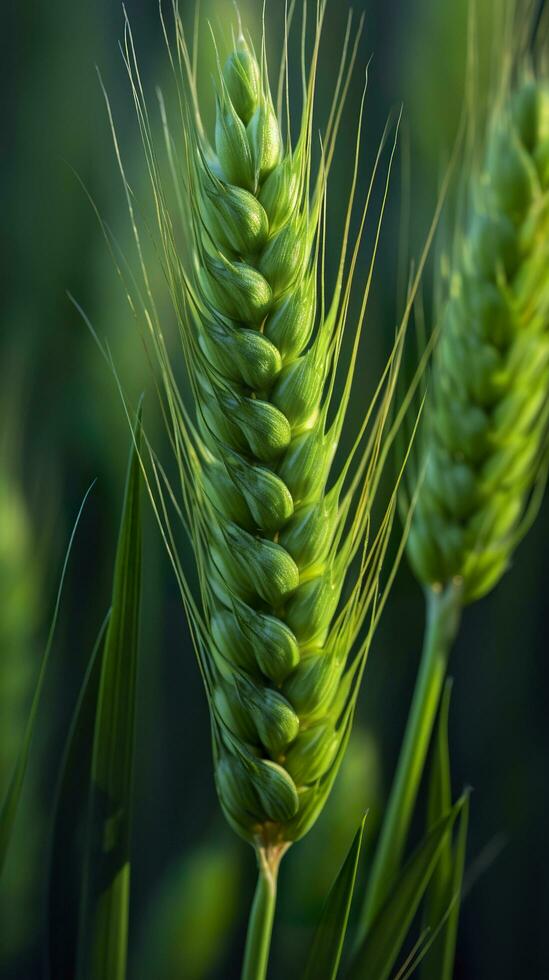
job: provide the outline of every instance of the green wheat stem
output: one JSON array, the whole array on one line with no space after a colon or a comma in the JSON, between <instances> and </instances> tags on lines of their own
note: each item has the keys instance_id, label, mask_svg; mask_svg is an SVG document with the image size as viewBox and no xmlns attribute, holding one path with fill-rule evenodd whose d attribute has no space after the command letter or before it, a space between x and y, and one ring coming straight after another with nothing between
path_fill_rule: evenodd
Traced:
<instances>
[{"instance_id":1,"label":"green wheat stem","mask_svg":"<svg viewBox=\"0 0 549 980\"><path fill-rule=\"evenodd\" d=\"M404 737L383 825L374 860L357 936L357 944L361 943L388 893L392 881L400 865L420 783L447 668L450 651L458 629L461 613L461 586L453 581L445 591L426 590L426 628L420 664Z\"/></svg>"},{"instance_id":2,"label":"green wheat stem","mask_svg":"<svg viewBox=\"0 0 549 980\"><path fill-rule=\"evenodd\" d=\"M241 980L264 980L267 974L268 963L276 904L278 870L282 851L278 848L272 857L263 849L258 849L258 880L249 919Z\"/></svg>"}]
</instances>

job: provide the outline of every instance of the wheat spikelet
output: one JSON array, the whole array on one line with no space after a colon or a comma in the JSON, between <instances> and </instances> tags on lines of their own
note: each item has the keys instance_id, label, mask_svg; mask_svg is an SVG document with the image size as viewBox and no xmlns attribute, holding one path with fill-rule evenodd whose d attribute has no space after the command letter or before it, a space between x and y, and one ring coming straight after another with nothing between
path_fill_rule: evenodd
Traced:
<instances>
[{"instance_id":1,"label":"wheat spikelet","mask_svg":"<svg viewBox=\"0 0 549 980\"><path fill-rule=\"evenodd\" d=\"M463 600L472 601L489 591L507 568L514 547L529 523L527 503L543 457L549 407L549 85L531 76L497 109L492 118L483 165L473 191L469 222L442 323L441 337L434 365L426 435L426 464L407 550L418 577L427 584L441 586L456 578L463 580Z\"/></svg>"}]
</instances>

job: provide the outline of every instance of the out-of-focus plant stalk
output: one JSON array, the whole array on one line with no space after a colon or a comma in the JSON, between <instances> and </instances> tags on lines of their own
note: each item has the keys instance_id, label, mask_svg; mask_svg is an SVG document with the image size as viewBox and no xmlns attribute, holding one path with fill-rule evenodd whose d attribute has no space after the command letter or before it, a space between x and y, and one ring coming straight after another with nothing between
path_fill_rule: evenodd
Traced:
<instances>
[{"instance_id":1,"label":"out-of-focus plant stalk","mask_svg":"<svg viewBox=\"0 0 549 980\"><path fill-rule=\"evenodd\" d=\"M393 879L400 866L439 703L450 651L458 629L461 615L461 585L452 582L443 590L426 589L427 622L421 661L397 767L375 856L357 936L357 945L362 941L387 895Z\"/></svg>"}]
</instances>

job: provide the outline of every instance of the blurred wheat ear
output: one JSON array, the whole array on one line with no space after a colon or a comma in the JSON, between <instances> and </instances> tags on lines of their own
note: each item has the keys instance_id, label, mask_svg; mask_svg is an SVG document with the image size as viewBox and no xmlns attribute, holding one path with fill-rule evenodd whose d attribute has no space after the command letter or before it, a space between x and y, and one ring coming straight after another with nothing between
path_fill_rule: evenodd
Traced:
<instances>
[{"instance_id":1,"label":"blurred wheat ear","mask_svg":"<svg viewBox=\"0 0 549 980\"><path fill-rule=\"evenodd\" d=\"M445 309L433 373L425 452L425 473L408 542L408 556L421 582L440 589L456 578L463 583L463 603L478 599L495 585L509 565L514 549L532 522L541 494L535 494L533 507L526 506L538 478L544 486L549 406L549 82L544 78L527 77L492 116L483 166L476 182L469 221L451 283L451 295Z\"/></svg>"},{"instance_id":2,"label":"blurred wheat ear","mask_svg":"<svg viewBox=\"0 0 549 980\"><path fill-rule=\"evenodd\" d=\"M515 549L535 518L547 478L549 401L549 93L547 47L549 16L535 30L537 21L523 14L534 7L510 2L494 10L502 22L494 33L494 91L490 93L488 118L479 120L474 85L469 95L470 131L466 146L462 195L467 213L456 229L454 253L445 263L451 270L448 278L440 270L439 295L446 296L440 318L440 336L432 368L416 469L409 468L411 491L417 498L407 544L409 560L426 593L427 619L424 647L404 740L363 909L361 932L366 935L400 865L452 646L458 630L463 606L489 593L509 566ZM454 963L445 963L443 977L450 977Z\"/></svg>"}]
</instances>

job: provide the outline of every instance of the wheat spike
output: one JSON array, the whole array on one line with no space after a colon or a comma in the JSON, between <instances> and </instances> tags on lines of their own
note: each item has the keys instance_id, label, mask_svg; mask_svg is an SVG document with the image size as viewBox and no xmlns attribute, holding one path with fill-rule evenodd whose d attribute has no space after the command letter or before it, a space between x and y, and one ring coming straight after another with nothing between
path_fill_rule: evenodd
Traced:
<instances>
[{"instance_id":1,"label":"wheat spike","mask_svg":"<svg viewBox=\"0 0 549 980\"><path fill-rule=\"evenodd\" d=\"M351 237L351 218L355 204L364 100L358 117L355 161L345 210L335 285L329 297L324 272L327 182L361 30L349 20L330 110L318 152L313 150L315 85L325 3L317 4L309 66L305 54L306 23L302 32L303 102L298 126L291 115L285 56L274 109L264 43L259 54L240 30L224 62L217 53L215 127L211 144L200 114L193 58L187 47L176 8L176 50L165 33L178 88L182 133L176 136L161 98L166 152L178 208L173 206L163 177L139 75L130 27L126 24L125 57L143 138L158 225L158 244L177 321L195 412L194 418L180 389L152 291L133 200L113 130L142 272L143 288L128 284L132 303L143 312L147 339L159 369L159 388L180 478L175 489L150 446L148 486L180 586L211 711L215 778L221 805L232 827L262 853L280 853L309 829L321 811L334 780L348 740L366 657L388 591L379 584L398 499L395 485L374 528L372 510L376 489L398 426L391 417L407 317L398 331L395 345L347 458L336 464L336 453L352 389L398 126L388 147L382 201L354 324L355 334L350 354L340 358L372 186L359 213L358 231ZM200 595L198 600L185 576L170 512L172 505L190 540L197 563ZM388 128L376 161L372 182L381 165Z\"/></svg>"},{"instance_id":2,"label":"wheat spike","mask_svg":"<svg viewBox=\"0 0 549 980\"><path fill-rule=\"evenodd\" d=\"M549 85L532 77L524 81L493 115L482 169L475 183L468 226L443 318L427 416L424 475L408 545L409 557L419 578L428 585L442 586L454 579L462 579L464 601L476 600L494 586L508 566L514 548L529 523L528 501L544 459L549 401Z\"/></svg>"},{"instance_id":3,"label":"wheat spike","mask_svg":"<svg viewBox=\"0 0 549 980\"><path fill-rule=\"evenodd\" d=\"M201 258L200 305L195 317L199 347L207 355L197 376L198 419L205 452L202 483L208 516L208 577L212 593L209 621L216 672L214 702L225 731L217 745L216 782L225 813L242 834L255 836L270 824L287 840L302 833L320 782L332 768L345 732L338 696L345 660L328 637L346 570L333 544L337 529L337 499L326 500L326 484L337 441L335 433L328 428L321 401L330 367L330 330L319 330L310 344L317 307L313 246L317 223L309 203L308 147L302 142L293 153L284 149L265 74L242 35L220 74L215 135L216 167L200 152L193 160L193 185L201 190L195 225L197 251Z\"/></svg>"}]
</instances>

